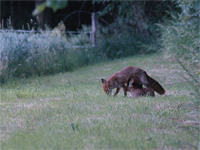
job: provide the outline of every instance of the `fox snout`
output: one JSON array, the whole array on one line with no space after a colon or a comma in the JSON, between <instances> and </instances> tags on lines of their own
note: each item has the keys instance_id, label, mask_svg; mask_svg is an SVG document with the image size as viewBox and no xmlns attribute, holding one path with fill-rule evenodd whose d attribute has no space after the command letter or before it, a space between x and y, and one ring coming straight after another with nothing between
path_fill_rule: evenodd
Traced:
<instances>
[{"instance_id":1,"label":"fox snout","mask_svg":"<svg viewBox=\"0 0 200 150\"><path fill-rule=\"evenodd\" d=\"M112 92L111 91L108 85L108 82L104 79L100 80L102 81L102 84L104 92L108 95Z\"/></svg>"}]
</instances>

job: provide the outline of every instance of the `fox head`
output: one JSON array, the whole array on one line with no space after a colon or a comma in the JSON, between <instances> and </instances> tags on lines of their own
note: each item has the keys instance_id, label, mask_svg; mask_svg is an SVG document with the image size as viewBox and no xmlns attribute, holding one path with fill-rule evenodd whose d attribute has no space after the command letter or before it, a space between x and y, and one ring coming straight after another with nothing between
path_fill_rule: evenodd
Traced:
<instances>
[{"instance_id":1,"label":"fox head","mask_svg":"<svg viewBox=\"0 0 200 150\"><path fill-rule=\"evenodd\" d=\"M106 79L101 79L104 92L108 95L112 92L111 91L109 84L109 81L104 80Z\"/></svg>"}]
</instances>

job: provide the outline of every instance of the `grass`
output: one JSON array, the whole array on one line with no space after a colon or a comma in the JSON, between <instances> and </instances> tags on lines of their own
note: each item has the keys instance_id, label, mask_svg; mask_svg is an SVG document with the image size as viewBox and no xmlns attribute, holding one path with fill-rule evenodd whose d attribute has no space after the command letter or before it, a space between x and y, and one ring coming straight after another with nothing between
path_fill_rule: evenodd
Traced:
<instances>
[{"instance_id":1,"label":"grass","mask_svg":"<svg viewBox=\"0 0 200 150\"><path fill-rule=\"evenodd\" d=\"M36 77L27 79L9 80L6 84L1 87L1 101L0 105L1 117L1 142L1 149L197 149L199 145L199 101L193 95L193 90L189 78L180 65L166 59L161 55L146 55L103 62L90 66L84 67L72 72L62 73L50 76ZM147 71L149 75L159 81L167 91L165 96L156 95L156 97L142 97L137 99L133 99L128 97L123 97L122 89L117 97L108 97L103 91L101 83L101 78L107 78L117 71L128 65L137 66Z\"/></svg>"}]
</instances>

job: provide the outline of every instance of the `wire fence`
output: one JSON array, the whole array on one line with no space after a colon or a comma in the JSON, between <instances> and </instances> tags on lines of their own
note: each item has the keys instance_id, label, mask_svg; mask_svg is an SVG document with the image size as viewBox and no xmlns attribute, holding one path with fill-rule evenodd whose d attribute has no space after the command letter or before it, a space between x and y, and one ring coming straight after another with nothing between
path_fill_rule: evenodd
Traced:
<instances>
[{"instance_id":1,"label":"wire fence","mask_svg":"<svg viewBox=\"0 0 200 150\"><path fill-rule=\"evenodd\" d=\"M5 29L1 29L0 32L10 32L11 31L21 33L40 33L49 32L53 32L51 31L46 31L42 30L44 31L30 30L15 30ZM92 34L92 31L87 31L89 32L83 31L65 31L65 33L70 33L74 34L77 33Z\"/></svg>"},{"instance_id":2,"label":"wire fence","mask_svg":"<svg viewBox=\"0 0 200 150\"><path fill-rule=\"evenodd\" d=\"M94 45L93 43L92 45L93 38L92 40L94 32L90 31L86 32L88 31L65 31L66 34L82 34L80 33L86 34L90 34L90 38L91 44L90 46L66 46L69 48L86 48L93 47ZM38 33L53 32L51 31L47 31L41 30L43 31L31 30L15 30L5 29L1 29L0 32L9 32L24 33Z\"/></svg>"}]
</instances>

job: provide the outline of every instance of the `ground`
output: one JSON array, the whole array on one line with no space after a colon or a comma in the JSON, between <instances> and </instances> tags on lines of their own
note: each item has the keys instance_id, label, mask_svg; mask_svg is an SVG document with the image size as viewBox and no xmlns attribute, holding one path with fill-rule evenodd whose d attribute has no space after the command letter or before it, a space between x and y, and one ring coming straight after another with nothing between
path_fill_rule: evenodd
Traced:
<instances>
[{"instance_id":1,"label":"ground","mask_svg":"<svg viewBox=\"0 0 200 150\"><path fill-rule=\"evenodd\" d=\"M1 149L61 149L158 149L197 149L199 146L199 101L195 95L195 86L189 76L178 63L169 60L159 53L153 55L143 55L103 62L93 65L81 68L75 71L57 74L52 76L34 77L27 79L19 79L11 80L5 85L1 86L1 101L0 105L1 119ZM136 99L123 96L123 90L121 90L117 97L107 96L102 89L101 78L108 78L114 73L129 65L139 67L146 71L149 75L157 80L166 89L166 93L163 97L157 94L155 97L143 97Z\"/></svg>"}]
</instances>

